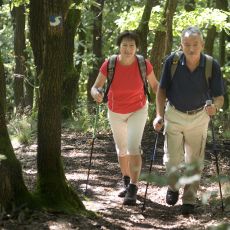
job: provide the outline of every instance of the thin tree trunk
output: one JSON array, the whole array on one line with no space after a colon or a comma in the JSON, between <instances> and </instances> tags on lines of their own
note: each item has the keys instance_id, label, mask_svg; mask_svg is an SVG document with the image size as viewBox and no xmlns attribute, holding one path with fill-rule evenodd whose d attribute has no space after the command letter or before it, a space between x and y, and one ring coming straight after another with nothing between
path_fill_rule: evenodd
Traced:
<instances>
[{"instance_id":1,"label":"thin tree trunk","mask_svg":"<svg viewBox=\"0 0 230 230\"><path fill-rule=\"evenodd\" d=\"M83 27L82 23L80 23L79 28L78 36L79 44L77 51L77 58L76 63L77 63L75 67L76 69L76 101L78 100L79 94L79 83L81 71L82 67L83 59L82 57L85 51L86 35L86 33Z\"/></svg>"},{"instance_id":2,"label":"thin tree trunk","mask_svg":"<svg viewBox=\"0 0 230 230\"><path fill-rule=\"evenodd\" d=\"M210 55L214 54L213 53L213 48L215 39L217 34L216 29L215 25L214 27L213 25L210 29L208 29L206 38L205 39L205 45L204 49L205 53L209 54Z\"/></svg>"},{"instance_id":3,"label":"thin tree trunk","mask_svg":"<svg viewBox=\"0 0 230 230\"><path fill-rule=\"evenodd\" d=\"M38 91L39 83L39 76L42 70L43 66L43 59L44 39L43 31L44 29L43 6L43 0L30 0L29 9L29 22L30 34L29 32L31 45L33 51L35 67L36 67L36 73L34 82L35 88L35 93L34 108L37 109L37 102L39 95L39 89Z\"/></svg>"},{"instance_id":4,"label":"thin tree trunk","mask_svg":"<svg viewBox=\"0 0 230 230\"><path fill-rule=\"evenodd\" d=\"M92 6L92 11L94 15L93 32L93 43L92 51L95 56L95 62L94 60L92 71L89 76L87 84L87 98L89 103L92 104L93 102L93 100L90 93L91 88L95 81L98 74L98 72L99 68L102 63L102 19L102 15L104 4L104 0L96 0L98 6Z\"/></svg>"},{"instance_id":5,"label":"thin tree trunk","mask_svg":"<svg viewBox=\"0 0 230 230\"><path fill-rule=\"evenodd\" d=\"M143 12L141 20L137 29L137 33L139 34L140 40L140 50L139 50L142 55L146 58L147 56L147 46L148 46L147 42L147 38L149 31L149 22L151 14L152 8L155 6L159 4L159 0L147 0L145 5L144 12Z\"/></svg>"},{"instance_id":6,"label":"thin tree trunk","mask_svg":"<svg viewBox=\"0 0 230 230\"><path fill-rule=\"evenodd\" d=\"M157 79L160 79L160 75L162 66L162 61L165 55L166 41L166 12L168 8L169 0L167 0L164 7L164 10L162 18L162 23L160 23L159 27L160 28L156 30L154 39L153 46L151 52L151 56L150 58L153 65L154 71ZM163 27L164 29L161 28Z\"/></svg>"},{"instance_id":7,"label":"thin tree trunk","mask_svg":"<svg viewBox=\"0 0 230 230\"><path fill-rule=\"evenodd\" d=\"M166 42L165 55L170 54L172 49L173 41L173 28L172 30L173 17L176 10L178 0L170 0L169 3L166 13Z\"/></svg>"},{"instance_id":8,"label":"thin tree trunk","mask_svg":"<svg viewBox=\"0 0 230 230\"><path fill-rule=\"evenodd\" d=\"M12 12L14 28L14 44L15 62L16 64L14 74L14 100L16 108L17 113L22 113L24 108L24 81L26 73L26 67L25 62L26 64L25 45L25 9L24 5L20 5L19 7L14 7Z\"/></svg>"},{"instance_id":9,"label":"thin tree trunk","mask_svg":"<svg viewBox=\"0 0 230 230\"><path fill-rule=\"evenodd\" d=\"M64 25L65 35L65 71L63 84L62 97L62 118L64 119L68 119L72 118L72 113L75 107L76 101L76 96L77 78L77 74L76 70L74 66L73 53L74 55L74 43L75 35L77 27L78 26L80 21L81 11L78 9L70 9L68 12L66 21ZM81 2L79 1L75 4L79 5Z\"/></svg>"},{"instance_id":10,"label":"thin tree trunk","mask_svg":"<svg viewBox=\"0 0 230 230\"><path fill-rule=\"evenodd\" d=\"M226 30L222 30L220 33L219 40L219 62L221 66L224 66L226 61L226 41L227 35L225 31ZM216 7L221 10L228 11L229 7L228 9L228 0L216 0Z\"/></svg>"}]
</instances>

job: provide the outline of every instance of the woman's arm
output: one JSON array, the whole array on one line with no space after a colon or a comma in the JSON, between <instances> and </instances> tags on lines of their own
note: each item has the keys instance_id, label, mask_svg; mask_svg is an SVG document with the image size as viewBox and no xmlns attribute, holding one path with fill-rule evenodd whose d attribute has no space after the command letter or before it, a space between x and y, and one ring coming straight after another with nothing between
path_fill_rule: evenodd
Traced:
<instances>
[{"instance_id":1,"label":"woman's arm","mask_svg":"<svg viewBox=\"0 0 230 230\"><path fill-rule=\"evenodd\" d=\"M91 89L91 95L96 102L101 103L103 100L103 94L99 89L103 87L105 83L106 79L106 78L100 71L96 79L94 84Z\"/></svg>"}]
</instances>

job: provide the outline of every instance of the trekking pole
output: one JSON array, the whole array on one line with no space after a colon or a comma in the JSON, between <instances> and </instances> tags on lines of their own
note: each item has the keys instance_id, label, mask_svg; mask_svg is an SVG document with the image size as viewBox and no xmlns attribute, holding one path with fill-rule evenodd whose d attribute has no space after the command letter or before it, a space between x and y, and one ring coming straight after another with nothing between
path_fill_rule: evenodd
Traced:
<instances>
[{"instance_id":1,"label":"trekking pole","mask_svg":"<svg viewBox=\"0 0 230 230\"><path fill-rule=\"evenodd\" d=\"M156 134L154 146L152 152L151 160L149 170L148 176L149 175L151 174L153 162L155 159L157 146L159 133L157 131ZM144 198L144 200L142 208L142 214L145 209L146 202L147 192L149 184L149 183L147 180L145 193Z\"/></svg>"},{"instance_id":2,"label":"trekking pole","mask_svg":"<svg viewBox=\"0 0 230 230\"><path fill-rule=\"evenodd\" d=\"M92 157L94 147L94 143L96 138L97 127L99 112L100 108L100 104L98 103L97 102L96 109L96 114L94 122L93 131L93 136L91 146L90 157L88 170L86 183L85 194L86 196L87 192L88 184L89 180L89 176L91 167ZM98 89L99 94L100 93L104 93L102 91L102 89Z\"/></svg>"},{"instance_id":3,"label":"trekking pole","mask_svg":"<svg viewBox=\"0 0 230 230\"><path fill-rule=\"evenodd\" d=\"M217 174L218 180L219 189L221 201L221 204L222 212L224 211L224 207L223 200L221 184L220 177L219 168L218 157L216 149L216 140L214 131L214 127L211 116L210 117L210 123L212 135L213 152L213 153L215 157L215 162ZM210 106L212 104L212 100L207 100L206 102L206 106Z\"/></svg>"}]
</instances>

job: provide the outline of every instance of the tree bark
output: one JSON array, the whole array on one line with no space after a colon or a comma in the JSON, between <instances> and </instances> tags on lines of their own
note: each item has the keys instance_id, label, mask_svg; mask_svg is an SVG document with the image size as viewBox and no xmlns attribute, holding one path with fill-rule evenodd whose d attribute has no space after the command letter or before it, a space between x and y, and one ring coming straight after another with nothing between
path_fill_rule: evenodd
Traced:
<instances>
[{"instance_id":1,"label":"tree bark","mask_svg":"<svg viewBox=\"0 0 230 230\"><path fill-rule=\"evenodd\" d=\"M165 55L166 55L170 54L172 50L173 40L173 30L172 25L174 13L175 13L178 1L179 0L170 0L166 11L166 42Z\"/></svg>"},{"instance_id":2,"label":"tree bark","mask_svg":"<svg viewBox=\"0 0 230 230\"><path fill-rule=\"evenodd\" d=\"M225 31L226 30L222 30L220 33L219 40L219 62L221 66L224 66L226 61L226 43L227 35ZM216 5L217 9L224 10L224 11L228 11L228 0L216 0Z\"/></svg>"},{"instance_id":3,"label":"tree bark","mask_svg":"<svg viewBox=\"0 0 230 230\"><path fill-rule=\"evenodd\" d=\"M41 75L40 94L38 112L38 152L37 156L38 182L37 191L41 198L42 204L49 209L69 213L74 213L85 209L84 205L78 197L68 185L64 173L61 157L61 95L65 60L63 55L65 47L64 25L69 5L66 0L49 0L48 2L44 2L44 42L45 46L44 50L43 69Z\"/></svg>"},{"instance_id":4,"label":"tree bark","mask_svg":"<svg viewBox=\"0 0 230 230\"><path fill-rule=\"evenodd\" d=\"M151 13L153 6L155 6L159 4L159 0L147 0L145 5L144 12L143 12L141 20L137 29L137 33L139 34L140 40L140 44L139 51L146 59L147 57L147 49L148 45L147 42L147 38L149 31L149 22L151 14Z\"/></svg>"},{"instance_id":5,"label":"tree bark","mask_svg":"<svg viewBox=\"0 0 230 230\"><path fill-rule=\"evenodd\" d=\"M29 24L30 34L29 32L30 41L33 52L34 58L34 62L36 69L36 73L34 81L35 89L35 94L34 107L36 110L37 106L37 102L39 95L39 89L38 91L39 83L39 76L42 70L43 66L43 59L44 39L43 31L44 29L43 6L43 0L30 0L29 7Z\"/></svg>"},{"instance_id":6,"label":"tree bark","mask_svg":"<svg viewBox=\"0 0 230 230\"><path fill-rule=\"evenodd\" d=\"M10 212L23 206L30 206L32 198L25 185L22 174L22 169L20 163L17 159L14 153L13 147L12 147L7 128L6 124L5 115L5 110L6 86L4 68L1 57L1 52L0 55L0 204L6 212Z\"/></svg>"},{"instance_id":7,"label":"tree bark","mask_svg":"<svg viewBox=\"0 0 230 230\"><path fill-rule=\"evenodd\" d=\"M89 104L92 104L93 102L90 91L91 91L91 88L95 81L98 74L99 67L101 66L103 58L102 55L102 14L104 6L104 0L96 0L98 6L92 6L92 11L94 15L93 32L93 41L92 46L93 44L92 51L95 57L95 62L94 60L92 71L89 75L88 81L87 84L87 97Z\"/></svg>"},{"instance_id":8,"label":"tree bark","mask_svg":"<svg viewBox=\"0 0 230 230\"><path fill-rule=\"evenodd\" d=\"M206 38L205 39L205 45L204 49L205 53L209 54L207 55L212 55L213 53L213 48L215 39L217 34L216 29L216 28L217 27L213 26L209 29L208 29Z\"/></svg>"},{"instance_id":9,"label":"tree bark","mask_svg":"<svg viewBox=\"0 0 230 230\"><path fill-rule=\"evenodd\" d=\"M153 66L156 77L159 81L160 77L160 76L162 65L162 61L165 55L166 39L166 12L168 7L169 1L170 0L167 0L164 7L164 11L162 17L162 23L160 24L158 29L156 30L154 39L153 46L151 50L151 55L150 59ZM163 30L162 28L163 26Z\"/></svg>"},{"instance_id":10,"label":"tree bark","mask_svg":"<svg viewBox=\"0 0 230 230\"><path fill-rule=\"evenodd\" d=\"M196 7L196 3L195 0L185 0L184 7L184 8L187 12L194 11Z\"/></svg>"},{"instance_id":11,"label":"tree bark","mask_svg":"<svg viewBox=\"0 0 230 230\"><path fill-rule=\"evenodd\" d=\"M26 77L26 62L25 47L26 49L25 42L25 9L24 5L20 5L19 7L14 7L12 11L13 22L14 28L14 46L15 60L14 81L14 102L16 107L16 111L17 113L21 113L23 112L25 103L24 102L24 80Z\"/></svg>"},{"instance_id":12,"label":"tree bark","mask_svg":"<svg viewBox=\"0 0 230 230\"><path fill-rule=\"evenodd\" d=\"M79 26L78 38L79 44L77 50L77 58L76 63L77 63L75 67L76 69L76 101L78 100L79 94L79 83L81 71L82 68L83 58L82 58L85 51L86 37L86 33L83 27L83 25L81 22Z\"/></svg>"},{"instance_id":13,"label":"tree bark","mask_svg":"<svg viewBox=\"0 0 230 230\"><path fill-rule=\"evenodd\" d=\"M156 32L155 35L154 41L151 53L151 62L152 62L156 77L159 81L160 77L162 68L162 64L165 57L165 56L171 52L173 40L172 30L172 26L173 16L177 6L177 0L167 0L165 4L163 13L162 18L162 22Z\"/></svg>"},{"instance_id":14,"label":"tree bark","mask_svg":"<svg viewBox=\"0 0 230 230\"><path fill-rule=\"evenodd\" d=\"M79 24L81 15L81 11L78 9L70 9L68 12L66 21L64 25L65 34L65 71L63 84L62 95L62 118L64 119L68 119L72 118L72 113L75 107L76 101L76 91L78 79L77 78L77 73L74 64L74 60L73 56L74 52L74 43L75 35L77 27ZM75 3L78 5L82 2L78 1Z\"/></svg>"}]
</instances>

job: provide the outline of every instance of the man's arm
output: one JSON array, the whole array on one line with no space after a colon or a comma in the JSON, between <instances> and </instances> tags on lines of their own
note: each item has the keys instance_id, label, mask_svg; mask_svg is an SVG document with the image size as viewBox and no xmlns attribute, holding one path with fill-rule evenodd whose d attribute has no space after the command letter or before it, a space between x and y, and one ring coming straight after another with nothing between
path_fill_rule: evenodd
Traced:
<instances>
[{"instance_id":1,"label":"man's arm","mask_svg":"<svg viewBox=\"0 0 230 230\"><path fill-rule=\"evenodd\" d=\"M166 90L161 88L159 86L157 91L156 98L156 117L153 122L154 129L157 131L160 131L162 129L163 125L164 112L165 108L166 94Z\"/></svg>"},{"instance_id":2,"label":"man's arm","mask_svg":"<svg viewBox=\"0 0 230 230\"><path fill-rule=\"evenodd\" d=\"M221 107L222 109L222 107L224 103L224 97L222 96L217 96L219 97L214 97L213 99L213 103L216 108L217 112Z\"/></svg>"},{"instance_id":3,"label":"man's arm","mask_svg":"<svg viewBox=\"0 0 230 230\"><path fill-rule=\"evenodd\" d=\"M206 111L209 116L213 116L214 115L218 112L221 107L222 109L222 107L224 103L224 97L222 96L216 96L218 97L214 97L213 100L212 104L210 106L206 106Z\"/></svg>"},{"instance_id":4,"label":"man's arm","mask_svg":"<svg viewBox=\"0 0 230 230\"><path fill-rule=\"evenodd\" d=\"M156 98L156 115L161 117L162 119L164 116L164 112L166 97L166 90L159 87L158 88Z\"/></svg>"}]
</instances>

